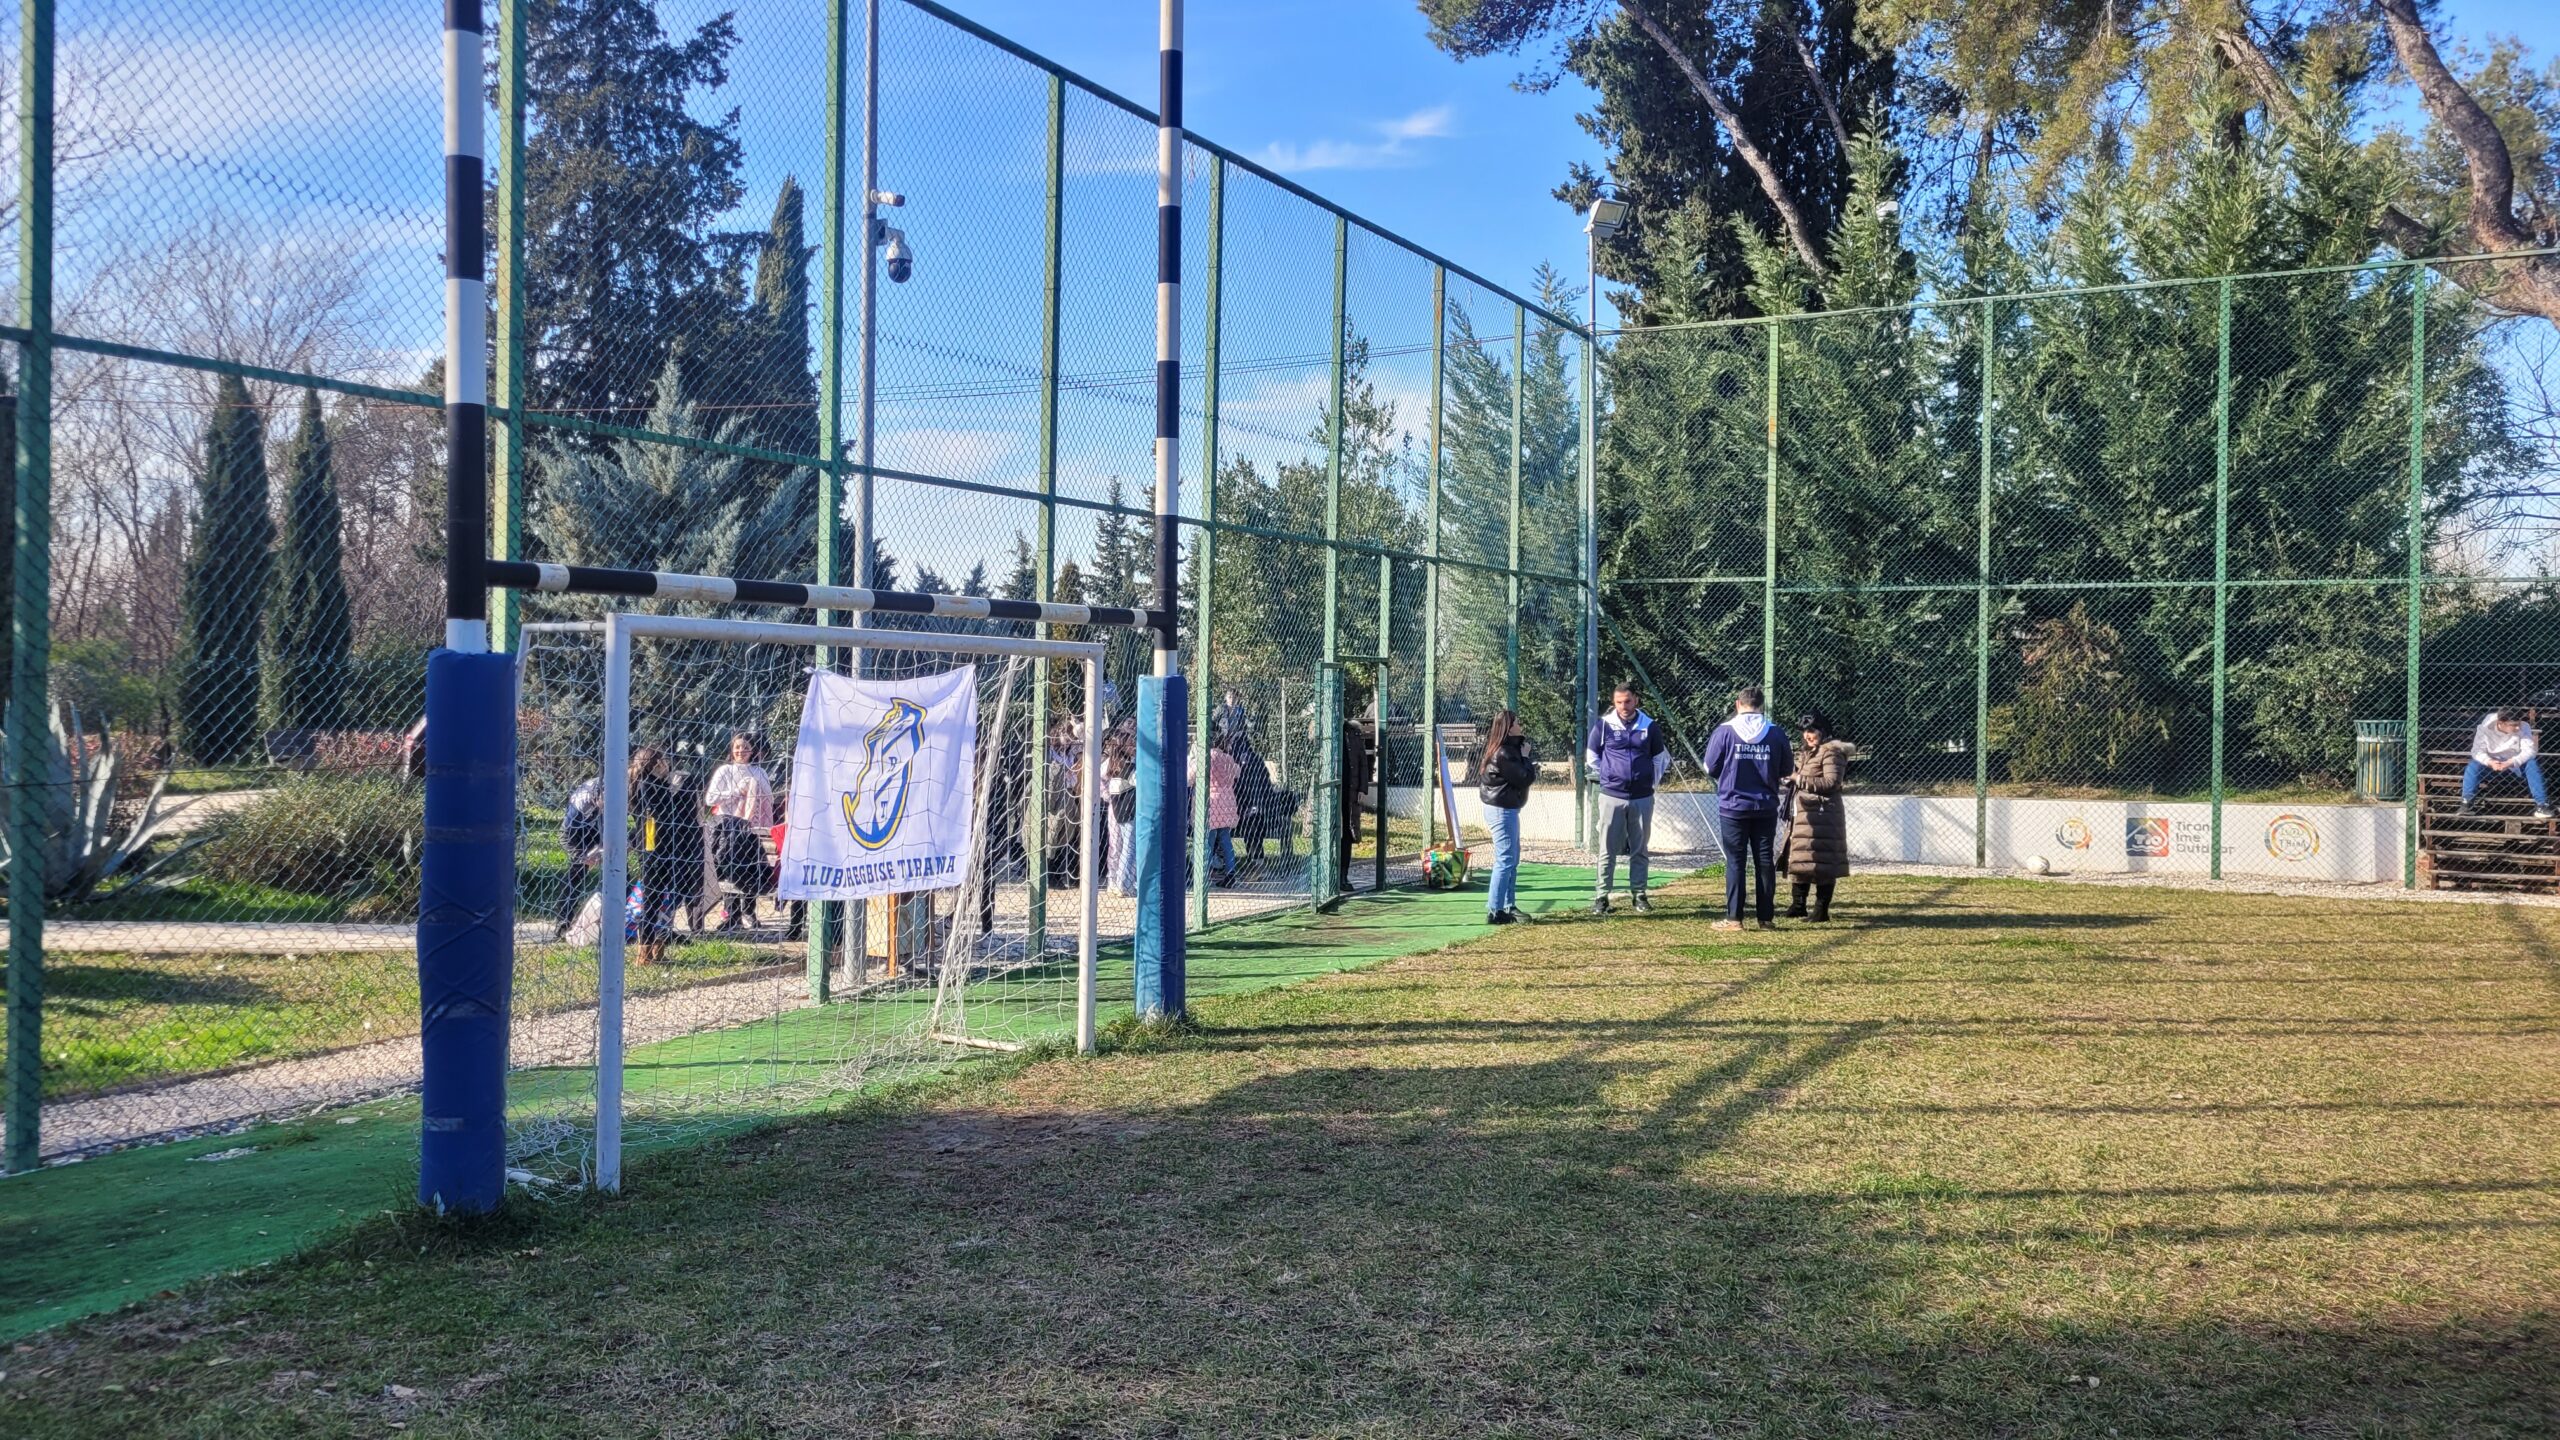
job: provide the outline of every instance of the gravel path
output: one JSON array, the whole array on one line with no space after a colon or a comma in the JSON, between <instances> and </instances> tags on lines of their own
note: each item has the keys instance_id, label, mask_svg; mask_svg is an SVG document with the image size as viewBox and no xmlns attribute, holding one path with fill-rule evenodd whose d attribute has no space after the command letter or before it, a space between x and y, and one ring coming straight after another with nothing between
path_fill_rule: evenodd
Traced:
<instances>
[{"instance_id":1,"label":"gravel path","mask_svg":"<svg viewBox=\"0 0 2560 1440\"><path fill-rule=\"evenodd\" d=\"M169 1085L50 1103L42 1114L42 1150L49 1159L83 1155L143 1142L183 1138L414 1090L422 1072L420 1042L414 1035L177 1081ZM414 930L406 926L71 921L46 925L47 951L126 951L146 954L390 952L414 947ZM796 961L756 973L624 1001L626 1043L632 1046L755 1023L810 1005L804 969ZM514 1070L587 1063L594 1050L594 1005L586 1004L514 1020L509 1061ZM1211 919L1221 922L1295 903L1299 897L1283 884L1267 882L1211 891ZM1100 916L1103 944L1126 940L1134 921L1134 901L1105 895ZM1009 886L999 893L998 920L1019 924L1027 907L1027 892ZM519 925L520 944L550 945L548 924ZM1395 866L1391 881L1408 880L1415 867L1410 861Z\"/></svg>"}]
</instances>

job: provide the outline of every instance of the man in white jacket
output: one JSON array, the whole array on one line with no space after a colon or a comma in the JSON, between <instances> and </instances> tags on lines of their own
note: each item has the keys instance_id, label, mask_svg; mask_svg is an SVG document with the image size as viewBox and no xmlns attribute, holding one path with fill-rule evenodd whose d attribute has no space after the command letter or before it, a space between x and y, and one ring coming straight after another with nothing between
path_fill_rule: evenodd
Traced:
<instances>
[{"instance_id":1,"label":"man in white jacket","mask_svg":"<svg viewBox=\"0 0 2560 1440\"><path fill-rule=\"evenodd\" d=\"M2470 758L2463 775L2460 815L2474 815L2477 793L2488 774L2521 771L2534 805L2534 818L2548 820L2552 817L2545 781L2538 762L2538 740L2533 725L2513 708L2502 708L2483 718L2472 739Z\"/></svg>"}]
</instances>

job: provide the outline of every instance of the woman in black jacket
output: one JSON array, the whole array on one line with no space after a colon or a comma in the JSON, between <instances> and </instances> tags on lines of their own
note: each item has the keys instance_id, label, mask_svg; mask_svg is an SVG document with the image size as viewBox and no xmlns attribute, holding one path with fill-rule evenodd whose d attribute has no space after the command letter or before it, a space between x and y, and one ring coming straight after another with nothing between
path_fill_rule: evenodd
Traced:
<instances>
[{"instance_id":1,"label":"woman in black jacket","mask_svg":"<svg viewBox=\"0 0 2560 1440\"><path fill-rule=\"evenodd\" d=\"M1529 917L1516 907L1516 888L1521 848L1521 814L1536 772L1527 739L1514 712L1505 708L1495 715L1489 727L1486 750L1481 764L1480 791L1485 824L1493 839L1494 859L1488 890L1488 923L1498 925L1526 921Z\"/></svg>"},{"instance_id":2,"label":"woman in black jacket","mask_svg":"<svg viewBox=\"0 0 2560 1440\"><path fill-rule=\"evenodd\" d=\"M645 746L634 753L628 774L630 813L638 843L643 904L638 963L645 966L663 963L666 946L673 935L675 914L701 886L702 849L699 801L680 786L665 751Z\"/></svg>"}]
</instances>

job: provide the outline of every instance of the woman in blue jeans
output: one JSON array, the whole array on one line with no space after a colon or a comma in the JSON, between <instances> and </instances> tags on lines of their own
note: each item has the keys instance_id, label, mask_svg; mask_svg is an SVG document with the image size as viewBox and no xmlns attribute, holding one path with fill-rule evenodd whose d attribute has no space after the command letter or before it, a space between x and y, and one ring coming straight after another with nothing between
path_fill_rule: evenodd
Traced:
<instances>
[{"instance_id":1,"label":"woman in blue jeans","mask_svg":"<svg viewBox=\"0 0 2560 1440\"><path fill-rule=\"evenodd\" d=\"M1488 923L1497 925L1524 922L1529 918L1516 907L1516 888L1520 857L1521 811L1535 777L1535 766L1515 712L1504 708L1495 715L1489 727L1486 749L1480 767L1480 795L1485 823L1494 843L1494 862L1488 889Z\"/></svg>"}]
</instances>

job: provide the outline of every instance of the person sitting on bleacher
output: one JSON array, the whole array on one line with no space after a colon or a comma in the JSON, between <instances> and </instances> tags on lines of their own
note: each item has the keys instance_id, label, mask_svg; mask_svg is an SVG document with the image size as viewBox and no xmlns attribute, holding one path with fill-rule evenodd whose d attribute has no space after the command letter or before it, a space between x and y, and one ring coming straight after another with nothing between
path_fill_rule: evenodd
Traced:
<instances>
[{"instance_id":1,"label":"person sitting on bleacher","mask_svg":"<svg viewBox=\"0 0 2560 1440\"><path fill-rule=\"evenodd\" d=\"M2533 726L2514 708L2501 708L2481 720L2472 740L2471 755L2463 776L2460 815L2474 815L2477 792L2488 773L2521 771L2534 804L2534 818L2546 820L2553 818L2544 778L2538 762L2538 740Z\"/></svg>"}]
</instances>

